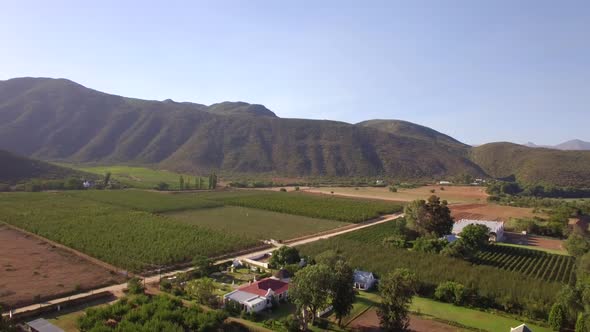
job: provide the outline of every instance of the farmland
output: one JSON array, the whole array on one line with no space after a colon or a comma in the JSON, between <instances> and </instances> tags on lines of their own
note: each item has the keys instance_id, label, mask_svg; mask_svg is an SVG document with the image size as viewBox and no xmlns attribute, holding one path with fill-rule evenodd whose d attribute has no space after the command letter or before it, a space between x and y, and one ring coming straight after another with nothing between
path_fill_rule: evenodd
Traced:
<instances>
[{"instance_id":1,"label":"farmland","mask_svg":"<svg viewBox=\"0 0 590 332\"><path fill-rule=\"evenodd\" d=\"M376 226L349 233L326 240L318 241L301 247L301 251L305 254L313 256L330 249L339 251L350 260L352 266L359 267L382 275L396 268L408 268L416 273L421 284L420 292L425 295L429 295L438 284L444 281L453 280L469 286L476 291L478 297L488 299L492 302L491 306L506 310L511 310L515 313L545 318L551 304L563 284L555 282L549 282L531 277L517 271L509 271L491 266L481 265L474 265L467 261L435 254L423 253L404 249L390 248L382 245L382 240L390 234L393 223L385 223ZM529 308L529 303L535 303Z\"/></svg>"},{"instance_id":2,"label":"farmland","mask_svg":"<svg viewBox=\"0 0 590 332\"><path fill-rule=\"evenodd\" d=\"M408 189L398 188L398 192L390 192L388 187L328 187L310 188L305 191L313 193L331 194L352 197L370 199L376 199L407 202L419 199L426 199L434 193L430 192L434 190L436 195L452 204L457 203L474 203L478 202L485 203L488 195L485 192L485 188L476 186L447 186L434 185ZM442 186L445 190L440 190Z\"/></svg>"},{"instance_id":3,"label":"farmland","mask_svg":"<svg viewBox=\"0 0 590 332\"><path fill-rule=\"evenodd\" d=\"M328 219L356 223L375 218L383 214L399 212L402 210L402 205L391 202L372 200L363 200L339 197L326 197L318 195L311 195L303 193L293 193L261 192L257 195L251 195L239 197L230 197L220 200L229 205L238 206L260 209L283 213L305 216L315 218Z\"/></svg>"},{"instance_id":4,"label":"farmland","mask_svg":"<svg viewBox=\"0 0 590 332\"><path fill-rule=\"evenodd\" d=\"M347 223L279 213L275 212L234 206L225 206L227 207L196 210L190 210L167 213L166 215L171 218L191 225L195 225L210 228L232 234L242 234L245 236L257 239L268 239L285 240L316 233L347 225Z\"/></svg>"},{"instance_id":5,"label":"farmland","mask_svg":"<svg viewBox=\"0 0 590 332\"><path fill-rule=\"evenodd\" d=\"M1 278L0 285L0 301L6 308L31 304L35 302L35 297L39 296L39 299L46 299L84 289L89 289L113 283L123 282L124 278L111 273L104 268L61 248L57 248L44 241L18 231L0 225L0 274Z\"/></svg>"},{"instance_id":6,"label":"farmland","mask_svg":"<svg viewBox=\"0 0 590 332\"><path fill-rule=\"evenodd\" d=\"M76 197L115 205L143 211L160 213L161 212L218 207L223 206L223 203L201 198L200 194L186 193L163 193L138 190L115 190L107 191L92 190L88 191L69 192L66 194Z\"/></svg>"},{"instance_id":7,"label":"farmland","mask_svg":"<svg viewBox=\"0 0 590 332\"><path fill-rule=\"evenodd\" d=\"M83 171L103 176L105 173L110 172L112 178L130 187L144 189L152 189L158 184L162 182L168 183L171 189L175 190L179 189L179 178L181 175L184 177L185 183L189 180L193 189L195 184L195 175L182 174L163 170L157 170L141 167L117 166L107 166L89 167L66 165ZM203 189L208 187L208 178L202 177Z\"/></svg>"},{"instance_id":8,"label":"farmland","mask_svg":"<svg viewBox=\"0 0 590 332\"><path fill-rule=\"evenodd\" d=\"M165 217L72 196L65 193L13 193L0 195L0 216L3 221L62 244L119 267L135 271L143 270L153 264L169 264L189 261L196 255L214 256L257 245L257 242L246 237L221 233L210 229L188 225Z\"/></svg>"},{"instance_id":9,"label":"farmland","mask_svg":"<svg viewBox=\"0 0 590 332\"><path fill-rule=\"evenodd\" d=\"M510 271L514 271L533 278L564 283L573 283L574 273L575 258L570 256L551 254L542 251L508 246L494 245L478 254L475 260L477 264L487 265Z\"/></svg>"},{"instance_id":10,"label":"farmland","mask_svg":"<svg viewBox=\"0 0 590 332\"><path fill-rule=\"evenodd\" d=\"M546 215L541 213L535 213L532 208L527 208L507 206L495 204L456 204L449 206L453 216L456 220L465 219L476 219L502 221L507 222L511 218L531 218L536 216L541 217L546 217Z\"/></svg>"}]
</instances>

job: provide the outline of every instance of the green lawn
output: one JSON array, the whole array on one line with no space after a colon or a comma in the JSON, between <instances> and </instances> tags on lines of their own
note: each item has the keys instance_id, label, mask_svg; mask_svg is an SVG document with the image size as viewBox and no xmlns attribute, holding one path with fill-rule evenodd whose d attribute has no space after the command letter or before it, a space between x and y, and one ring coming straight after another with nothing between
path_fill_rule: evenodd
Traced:
<instances>
[{"instance_id":1,"label":"green lawn","mask_svg":"<svg viewBox=\"0 0 590 332\"><path fill-rule=\"evenodd\" d=\"M285 240L316 233L347 225L347 223L335 221L286 214L256 209L232 206L226 206L224 207L195 210L189 210L167 213L166 215L174 219L191 225L195 225L205 227L230 233L238 234L262 240L266 239Z\"/></svg>"},{"instance_id":2,"label":"green lawn","mask_svg":"<svg viewBox=\"0 0 590 332\"><path fill-rule=\"evenodd\" d=\"M186 184L190 179L191 189L194 189L196 181L195 179L195 175L181 174L164 170L158 170L142 167L116 166L107 166L91 167L67 165L67 166L76 168L76 169L100 175L103 175L108 172L111 172L111 176L122 183L134 188L151 189L155 187L158 183L163 182L168 183L171 189L179 189L179 177L182 175ZM203 189L206 189L208 185L208 178L202 178Z\"/></svg>"},{"instance_id":3,"label":"green lawn","mask_svg":"<svg viewBox=\"0 0 590 332\"><path fill-rule=\"evenodd\" d=\"M411 307L412 312L435 317L448 321L455 322L467 327L476 328L491 332L502 331L510 331L510 327L515 327L523 323L521 321L500 315L495 314L453 305L419 297L414 297ZM527 323L527 324L534 332L551 332L550 328Z\"/></svg>"}]
</instances>

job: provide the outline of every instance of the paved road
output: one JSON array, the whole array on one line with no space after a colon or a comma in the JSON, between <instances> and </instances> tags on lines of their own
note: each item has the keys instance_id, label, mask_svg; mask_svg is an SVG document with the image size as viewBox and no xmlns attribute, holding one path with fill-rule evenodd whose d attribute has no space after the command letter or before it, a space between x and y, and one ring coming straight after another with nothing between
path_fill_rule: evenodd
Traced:
<instances>
[{"instance_id":1,"label":"paved road","mask_svg":"<svg viewBox=\"0 0 590 332\"><path fill-rule=\"evenodd\" d=\"M290 243L289 246L296 246L305 244L355 231L394 220L404 215L402 214L395 214L391 215L387 215L372 221L360 224L357 227L344 229L340 231L337 230L331 233L307 238ZM121 297L124 295L124 291L127 287L127 283L124 283L96 289L90 292L86 292L66 297L56 299L42 303L42 306L53 305L69 301L68 300L86 297L90 294L107 291L113 293L114 296ZM176 274L193 270L190 266L189 268L181 269L157 275L144 278L145 283L152 283L157 282L162 278L175 275ZM238 259L243 259L250 257L264 254L278 249L281 245L274 246L276 247L266 249L236 257ZM28 306L19 308L12 312L16 314L34 310L39 308L40 304L38 304ZM218 264L226 262L233 259L223 259L214 263ZM5 317L7 314L3 314Z\"/></svg>"}]
</instances>

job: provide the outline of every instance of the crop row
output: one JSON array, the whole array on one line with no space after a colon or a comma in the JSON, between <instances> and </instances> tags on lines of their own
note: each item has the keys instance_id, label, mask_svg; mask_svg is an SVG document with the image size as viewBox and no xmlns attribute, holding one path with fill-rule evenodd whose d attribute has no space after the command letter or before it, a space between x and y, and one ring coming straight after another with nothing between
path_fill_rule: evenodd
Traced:
<instances>
[{"instance_id":1,"label":"crop row","mask_svg":"<svg viewBox=\"0 0 590 332\"><path fill-rule=\"evenodd\" d=\"M161 216L73 196L63 193L12 193L2 195L0 201L0 220L62 244L119 267L134 271L138 271L156 265L162 265L190 261L197 255L214 256L257 245L257 240L186 224Z\"/></svg>"},{"instance_id":2,"label":"crop row","mask_svg":"<svg viewBox=\"0 0 590 332\"><path fill-rule=\"evenodd\" d=\"M384 214L399 212L402 210L402 206L398 204L384 201L354 199L322 195L313 195L302 193L278 193L262 193L255 195L222 198L221 201L229 205L239 206L260 209L283 213L355 223L372 219Z\"/></svg>"},{"instance_id":3,"label":"crop row","mask_svg":"<svg viewBox=\"0 0 590 332\"><path fill-rule=\"evenodd\" d=\"M522 248L494 245L476 256L475 263L483 265L490 265L505 270L518 272L533 278L556 282L569 283L573 277L575 259L570 256L551 254L544 252Z\"/></svg>"}]
</instances>

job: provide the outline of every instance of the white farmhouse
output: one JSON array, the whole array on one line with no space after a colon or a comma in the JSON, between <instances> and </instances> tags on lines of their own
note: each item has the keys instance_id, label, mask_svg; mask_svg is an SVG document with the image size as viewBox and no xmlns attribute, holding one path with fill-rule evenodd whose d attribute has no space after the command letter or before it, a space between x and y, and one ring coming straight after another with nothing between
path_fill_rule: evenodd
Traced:
<instances>
[{"instance_id":1,"label":"white farmhouse","mask_svg":"<svg viewBox=\"0 0 590 332\"><path fill-rule=\"evenodd\" d=\"M353 284L355 289L365 290L369 290L374 286L376 282L376 279L373 274L374 273L358 270L359 269L355 270L353 275L354 277L354 284Z\"/></svg>"},{"instance_id":2,"label":"white farmhouse","mask_svg":"<svg viewBox=\"0 0 590 332\"><path fill-rule=\"evenodd\" d=\"M461 219L453 224L452 234L460 236L460 234L466 226L471 225L483 225L488 227L490 237L490 241L495 242L502 242L504 235L504 222L498 221L475 220L465 219Z\"/></svg>"}]
</instances>

